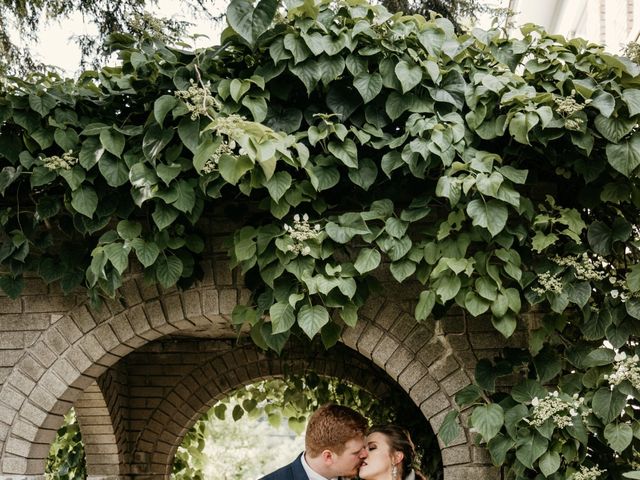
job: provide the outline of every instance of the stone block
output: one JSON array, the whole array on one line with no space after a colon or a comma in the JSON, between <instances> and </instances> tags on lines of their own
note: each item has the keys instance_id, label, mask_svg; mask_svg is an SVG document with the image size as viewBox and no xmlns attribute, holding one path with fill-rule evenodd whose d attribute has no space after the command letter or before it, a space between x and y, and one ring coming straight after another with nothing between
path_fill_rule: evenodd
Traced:
<instances>
[{"instance_id":1,"label":"stone block","mask_svg":"<svg viewBox=\"0 0 640 480\"><path fill-rule=\"evenodd\" d=\"M165 296L162 300L163 305L166 316L167 322L175 326L179 326L184 319L185 319L185 315L183 309L181 296L178 294L172 294L174 295Z\"/></svg>"},{"instance_id":2,"label":"stone block","mask_svg":"<svg viewBox=\"0 0 640 480\"><path fill-rule=\"evenodd\" d=\"M151 340L158 337L159 333L152 330L151 326L146 316L146 314L142 306L138 305L129 309L126 313L126 315L132 328L136 334L148 340Z\"/></svg>"},{"instance_id":3,"label":"stone block","mask_svg":"<svg viewBox=\"0 0 640 480\"><path fill-rule=\"evenodd\" d=\"M441 450L443 465L447 466L452 465L469 463L471 460L471 456L469 450L469 446L465 445L461 445L453 447L447 447Z\"/></svg>"},{"instance_id":4,"label":"stone block","mask_svg":"<svg viewBox=\"0 0 640 480\"><path fill-rule=\"evenodd\" d=\"M58 330L53 327L43 334L44 341L51 350L58 355L62 354L69 346L69 344L64 337L60 334Z\"/></svg>"},{"instance_id":5,"label":"stone block","mask_svg":"<svg viewBox=\"0 0 640 480\"><path fill-rule=\"evenodd\" d=\"M237 289L230 289L226 288L219 291L219 306L221 314L230 315L237 304Z\"/></svg>"},{"instance_id":6,"label":"stone block","mask_svg":"<svg viewBox=\"0 0 640 480\"><path fill-rule=\"evenodd\" d=\"M53 364L57 357L57 356L43 341L39 341L32 347L30 351L33 356L45 367L49 367Z\"/></svg>"},{"instance_id":7,"label":"stone block","mask_svg":"<svg viewBox=\"0 0 640 480\"><path fill-rule=\"evenodd\" d=\"M13 332L2 332L0 335L0 349L21 349L26 347L25 334L24 332Z\"/></svg>"},{"instance_id":8,"label":"stone block","mask_svg":"<svg viewBox=\"0 0 640 480\"><path fill-rule=\"evenodd\" d=\"M400 375L411 363L415 361L415 356L412 352L402 346L396 350L392 356L387 362L385 369L386 371L392 378L397 379Z\"/></svg>"},{"instance_id":9,"label":"stone block","mask_svg":"<svg viewBox=\"0 0 640 480\"><path fill-rule=\"evenodd\" d=\"M430 397L440 389L439 385L429 376L425 376L409 391L409 395L416 404L419 405L424 401Z\"/></svg>"},{"instance_id":10,"label":"stone block","mask_svg":"<svg viewBox=\"0 0 640 480\"><path fill-rule=\"evenodd\" d=\"M96 326L96 322L86 306L81 306L73 310L70 315L73 320L79 329L84 333L88 332Z\"/></svg>"},{"instance_id":11,"label":"stone block","mask_svg":"<svg viewBox=\"0 0 640 480\"><path fill-rule=\"evenodd\" d=\"M19 358L23 355L24 351L22 350L0 350L0 367L13 367L17 362Z\"/></svg>"},{"instance_id":12,"label":"stone block","mask_svg":"<svg viewBox=\"0 0 640 480\"><path fill-rule=\"evenodd\" d=\"M434 394L428 398L420 405L420 409L427 419L430 419L438 413L446 409L453 408L449 399L442 391L439 391Z\"/></svg>"},{"instance_id":13,"label":"stone block","mask_svg":"<svg viewBox=\"0 0 640 480\"><path fill-rule=\"evenodd\" d=\"M371 352L371 357L375 364L383 368L391 356L399 347L399 343L393 338L385 334L381 339L376 345L372 353Z\"/></svg>"},{"instance_id":14,"label":"stone block","mask_svg":"<svg viewBox=\"0 0 640 480\"><path fill-rule=\"evenodd\" d=\"M167 324L165 313L160 302L156 300L146 302L143 307L147 318L151 326L155 329L163 332L166 330ZM175 329L173 327L169 327L169 331L173 331Z\"/></svg>"},{"instance_id":15,"label":"stone block","mask_svg":"<svg viewBox=\"0 0 640 480\"><path fill-rule=\"evenodd\" d=\"M64 316L56 321L55 325L61 335L66 338L69 343L74 343L82 337L82 333L72 318L68 316Z\"/></svg>"},{"instance_id":16,"label":"stone block","mask_svg":"<svg viewBox=\"0 0 640 480\"><path fill-rule=\"evenodd\" d=\"M466 466L460 465L458 466L445 466L444 471L444 480L467 480L471 479L478 480L501 480L502 477L500 471L497 467L487 466Z\"/></svg>"},{"instance_id":17,"label":"stone block","mask_svg":"<svg viewBox=\"0 0 640 480\"><path fill-rule=\"evenodd\" d=\"M426 344L417 351L417 359L427 366L430 366L444 354L445 348L440 339L434 339L434 340Z\"/></svg>"},{"instance_id":18,"label":"stone block","mask_svg":"<svg viewBox=\"0 0 640 480\"><path fill-rule=\"evenodd\" d=\"M17 390L9 386L5 386L0 393L0 402L10 407L15 410L19 410L22 405L27 398L24 394Z\"/></svg>"},{"instance_id":19,"label":"stone block","mask_svg":"<svg viewBox=\"0 0 640 480\"><path fill-rule=\"evenodd\" d=\"M182 294L183 299L182 302L184 309L185 314L188 319L199 317L203 314L202 308L202 304L200 296L200 291L193 289L186 291Z\"/></svg>"},{"instance_id":20,"label":"stone block","mask_svg":"<svg viewBox=\"0 0 640 480\"><path fill-rule=\"evenodd\" d=\"M67 389L67 384L58 377L52 370L48 370L42 377L39 381L38 384L43 387L53 395L54 397L59 398L63 397Z\"/></svg>"},{"instance_id":21,"label":"stone block","mask_svg":"<svg viewBox=\"0 0 640 480\"><path fill-rule=\"evenodd\" d=\"M374 323L378 326L388 331L395 321L403 312L395 302L387 302L383 307L378 313L375 318Z\"/></svg>"},{"instance_id":22,"label":"stone block","mask_svg":"<svg viewBox=\"0 0 640 480\"><path fill-rule=\"evenodd\" d=\"M30 378L22 372L20 370L16 370L10 378L8 383L19 391L28 396L36 385L35 381Z\"/></svg>"},{"instance_id":23,"label":"stone block","mask_svg":"<svg viewBox=\"0 0 640 480\"><path fill-rule=\"evenodd\" d=\"M448 356L441 358L429 368L429 373L433 376L435 380L439 381L441 380L456 370L460 368L460 366L456 359L453 355L448 355Z\"/></svg>"},{"instance_id":24,"label":"stone block","mask_svg":"<svg viewBox=\"0 0 640 480\"><path fill-rule=\"evenodd\" d=\"M364 317L369 320L374 320L382 307L385 301L384 297L377 296L373 297L369 297L364 305L360 308L358 313L360 317Z\"/></svg>"},{"instance_id":25,"label":"stone block","mask_svg":"<svg viewBox=\"0 0 640 480\"><path fill-rule=\"evenodd\" d=\"M407 392L409 392L425 375L427 371L421 363L417 362L413 362L399 375L398 380L398 384Z\"/></svg>"},{"instance_id":26,"label":"stone block","mask_svg":"<svg viewBox=\"0 0 640 480\"><path fill-rule=\"evenodd\" d=\"M390 329L389 332L399 340L404 341L414 328L416 324L416 320L410 314L404 313L399 317L398 317Z\"/></svg>"},{"instance_id":27,"label":"stone block","mask_svg":"<svg viewBox=\"0 0 640 480\"><path fill-rule=\"evenodd\" d=\"M87 334L79 341L79 345L82 350L87 356L91 360L94 362L101 360L105 356L106 352L100 343L93 334Z\"/></svg>"},{"instance_id":28,"label":"stone block","mask_svg":"<svg viewBox=\"0 0 640 480\"><path fill-rule=\"evenodd\" d=\"M24 331L33 330L38 331L45 330L50 324L50 314L4 314L0 313L0 332L11 331Z\"/></svg>"},{"instance_id":29,"label":"stone block","mask_svg":"<svg viewBox=\"0 0 640 480\"><path fill-rule=\"evenodd\" d=\"M432 328L425 323L416 325L412 332L409 333L407 337L403 342L406 347L414 352L418 352L424 348L430 341L433 338L434 332Z\"/></svg>"},{"instance_id":30,"label":"stone block","mask_svg":"<svg viewBox=\"0 0 640 480\"><path fill-rule=\"evenodd\" d=\"M97 327L91 335L95 337L102 346L105 351L115 353L114 351L121 343L117 337L108 323L103 323Z\"/></svg>"},{"instance_id":31,"label":"stone block","mask_svg":"<svg viewBox=\"0 0 640 480\"><path fill-rule=\"evenodd\" d=\"M15 314L22 313L22 303L20 298L14 299L7 297L0 297L0 315L11 314ZM2 322L0 319L0 330L2 327Z\"/></svg>"},{"instance_id":32,"label":"stone block","mask_svg":"<svg viewBox=\"0 0 640 480\"><path fill-rule=\"evenodd\" d=\"M230 286L234 285L232 271L229 265L228 261L216 259L213 269L215 285L219 287L222 286Z\"/></svg>"},{"instance_id":33,"label":"stone block","mask_svg":"<svg viewBox=\"0 0 640 480\"><path fill-rule=\"evenodd\" d=\"M377 344L380 340L384 334L383 330L369 323L366 327L359 339L358 338L357 348L361 353L368 357L370 357Z\"/></svg>"},{"instance_id":34,"label":"stone block","mask_svg":"<svg viewBox=\"0 0 640 480\"><path fill-rule=\"evenodd\" d=\"M26 354L21 360L19 364L18 369L34 380L36 381L41 377L45 370L41 364L30 354Z\"/></svg>"},{"instance_id":35,"label":"stone block","mask_svg":"<svg viewBox=\"0 0 640 480\"><path fill-rule=\"evenodd\" d=\"M22 296L23 306L23 310L25 313L60 312L67 312L75 306L76 302L75 296L62 296L48 295Z\"/></svg>"},{"instance_id":36,"label":"stone block","mask_svg":"<svg viewBox=\"0 0 640 480\"><path fill-rule=\"evenodd\" d=\"M448 395L452 396L463 388L469 385L471 381L469 377L464 370L458 370L447 377L441 381L442 388L446 391Z\"/></svg>"},{"instance_id":37,"label":"stone block","mask_svg":"<svg viewBox=\"0 0 640 480\"><path fill-rule=\"evenodd\" d=\"M135 333L129 322L125 313L121 313L113 317L110 323L112 329L119 341L119 342L126 343L130 341L134 336L135 338Z\"/></svg>"},{"instance_id":38,"label":"stone block","mask_svg":"<svg viewBox=\"0 0 640 480\"><path fill-rule=\"evenodd\" d=\"M137 305L142 302L142 297L139 290L136 282L133 279L125 282L124 287L120 289L121 292L124 298L124 300L127 306L130 307L134 305Z\"/></svg>"}]
</instances>

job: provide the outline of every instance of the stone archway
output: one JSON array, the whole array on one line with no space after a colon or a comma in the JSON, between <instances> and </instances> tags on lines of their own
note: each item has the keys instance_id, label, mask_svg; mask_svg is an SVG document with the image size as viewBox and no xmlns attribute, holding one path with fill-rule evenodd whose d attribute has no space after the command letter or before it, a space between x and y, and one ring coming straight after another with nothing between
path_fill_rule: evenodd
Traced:
<instances>
[{"instance_id":1,"label":"stone archway","mask_svg":"<svg viewBox=\"0 0 640 480\"><path fill-rule=\"evenodd\" d=\"M1 477L39 477L43 473L46 454L64 413L108 370L129 354L157 339L173 334L223 339L236 336L228 320L236 303L245 301L249 294L235 279L224 262L210 262L204 281L195 288L185 291L160 291L155 287L147 287L137 278L131 278L123 289L125 305L113 301L97 313L83 305L75 306L55 319L22 354L12 366L0 389L1 414L0 421ZM470 382L472 368L477 358L494 352L505 344L499 342L486 323L455 316L433 323L417 324L411 315L412 304L401 299L414 297L411 292L399 294L389 291L389 297L372 298L362 309L360 320L355 328L344 330L341 343L362 355L383 371L407 393L436 432L453 402L453 395ZM473 472L478 478L494 478L496 474L483 450L474 446L466 431L451 445L441 449L446 480L461 478ZM187 419L171 433L168 455L177 438L194 418L188 415ZM127 452L121 454L132 466L145 461L132 457L135 442L127 438ZM120 475L137 475L143 473L127 467L120 470ZM237 376L236 386L250 379ZM211 392L202 405L214 398L216 392Z\"/></svg>"}]
</instances>

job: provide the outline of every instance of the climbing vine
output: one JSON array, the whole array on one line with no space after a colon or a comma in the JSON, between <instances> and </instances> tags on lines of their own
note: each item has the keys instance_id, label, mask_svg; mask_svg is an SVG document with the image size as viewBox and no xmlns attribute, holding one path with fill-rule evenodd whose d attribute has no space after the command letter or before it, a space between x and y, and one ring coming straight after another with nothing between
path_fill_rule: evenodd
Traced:
<instances>
[{"instance_id":1,"label":"climbing vine","mask_svg":"<svg viewBox=\"0 0 640 480\"><path fill-rule=\"evenodd\" d=\"M522 313L532 306L547 313L540 325L529 324L529 349L504 351L498 359L479 362L475 384L457 395L460 406L474 405L469 421L497 465L506 465L514 478L595 478L605 470L608 476L637 475L640 444L638 361L640 269L637 265L640 145L640 66L583 40L550 35L533 26L524 26L521 39L506 38L498 31L474 30L458 37L445 19L387 13L383 7L356 0L335 3L291 0L280 10L275 0L233 0L220 47L191 51L151 38L138 42L126 35L112 34L109 46L120 58L119 65L84 73L76 82L38 73L29 79L5 78L0 94L0 178L2 239L0 288L13 297L21 294L24 273L34 272L68 292L84 285L93 301L114 296L134 262L150 282L185 287L199 277L198 260L207 243L197 223L202 217L225 211L242 212L241 226L232 236L229 256L255 294L250 304L235 308L232 323L247 326L255 343L280 352L293 331L333 346L343 329L357 324L359 308L378 287L377 272L386 271L397 281L423 284L415 309L416 322L441 317L454 305L485 319L507 338L513 335ZM452 412L439 434L447 442L458 433L457 412ZM507 393L495 388L497 377L516 373L521 380Z\"/></svg>"}]
</instances>

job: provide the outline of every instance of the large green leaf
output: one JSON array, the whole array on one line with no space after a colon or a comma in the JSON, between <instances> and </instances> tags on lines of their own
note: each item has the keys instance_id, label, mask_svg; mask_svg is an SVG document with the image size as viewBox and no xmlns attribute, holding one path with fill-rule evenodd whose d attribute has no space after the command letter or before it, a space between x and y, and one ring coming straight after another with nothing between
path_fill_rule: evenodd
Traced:
<instances>
[{"instance_id":1,"label":"large green leaf","mask_svg":"<svg viewBox=\"0 0 640 480\"><path fill-rule=\"evenodd\" d=\"M594 121L597 130L610 142L617 143L629 133L637 123L632 119L630 119L623 116L615 116L608 118L602 115L598 115Z\"/></svg>"},{"instance_id":2,"label":"large green leaf","mask_svg":"<svg viewBox=\"0 0 640 480\"><path fill-rule=\"evenodd\" d=\"M459 425L458 418L459 411L453 410L448 412L443 421L438 431L438 435L445 446L451 443L459 436L462 431Z\"/></svg>"},{"instance_id":3,"label":"large green leaf","mask_svg":"<svg viewBox=\"0 0 640 480\"><path fill-rule=\"evenodd\" d=\"M276 334L285 332L291 329L296 320L295 314L292 306L288 303L276 303L270 307L269 312L272 324L272 333Z\"/></svg>"},{"instance_id":4,"label":"large green leaf","mask_svg":"<svg viewBox=\"0 0 640 480\"><path fill-rule=\"evenodd\" d=\"M402 87L402 93L406 93L418 85L422 80L422 70L419 65L402 60L395 65L395 73Z\"/></svg>"},{"instance_id":5,"label":"large green leaf","mask_svg":"<svg viewBox=\"0 0 640 480\"><path fill-rule=\"evenodd\" d=\"M615 451L620 453L630 445L633 438L633 431L631 426L625 423L609 423L604 430L604 436L611 448Z\"/></svg>"},{"instance_id":6,"label":"large green leaf","mask_svg":"<svg viewBox=\"0 0 640 480\"><path fill-rule=\"evenodd\" d=\"M534 467L534 462L546 452L548 447L548 440L535 431L524 430L520 433L520 437L517 442L516 457L520 462L528 468L533 469Z\"/></svg>"},{"instance_id":7,"label":"large green leaf","mask_svg":"<svg viewBox=\"0 0 640 480\"><path fill-rule=\"evenodd\" d=\"M478 432L482 436L483 440L487 442L497 435L504 423L504 412L501 406L492 402L491 404L483 405L474 408L471 418L471 422L473 426Z\"/></svg>"},{"instance_id":8,"label":"large green leaf","mask_svg":"<svg viewBox=\"0 0 640 480\"><path fill-rule=\"evenodd\" d=\"M125 138L123 134L119 132L114 129L104 129L100 131L99 138L100 142L104 149L111 153L117 157L120 157L124 149L125 145Z\"/></svg>"},{"instance_id":9,"label":"large green leaf","mask_svg":"<svg viewBox=\"0 0 640 480\"><path fill-rule=\"evenodd\" d=\"M226 17L229 24L234 31L240 36L247 41L249 45L253 46L259 37L267 30L271 23L277 10L278 4L278 0L260 0L254 8L254 2L250 0L234 0L229 4Z\"/></svg>"},{"instance_id":10,"label":"large green leaf","mask_svg":"<svg viewBox=\"0 0 640 480\"><path fill-rule=\"evenodd\" d=\"M436 295L433 291L429 290L425 290L420 293L418 302L415 309L415 317L417 321L422 321L426 320L431 313L435 305L436 299Z\"/></svg>"},{"instance_id":11,"label":"large green leaf","mask_svg":"<svg viewBox=\"0 0 640 480\"><path fill-rule=\"evenodd\" d=\"M609 387L602 387L597 390L592 400L592 407L594 414L600 418L604 423L609 423L616 419L619 416L626 404L626 395L622 394L616 389L611 390Z\"/></svg>"},{"instance_id":12,"label":"large green leaf","mask_svg":"<svg viewBox=\"0 0 640 480\"><path fill-rule=\"evenodd\" d=\"M609 164L615 169L629 178L640 164L640 133L635 133L632 137L618 144L608 144L606 147L606 153Z\"/></svg>"},{"instance_id":13,"label":"large green leaf","mask_svg":"<svg viewBox=\"0 0 640 480\"><path fill-rule=\"evenodd\" d=\"M165 118L168 112L169 112L176 106L178 102L177 98L173 95L163 95L157 99L154 103L154 116L158 124L162 126Z\"/></svg>"},{"instance_id":14,"label":"large green leaf","mask_svg":"<svg viewBox=\"0 0 640 480\"><path fill-rule=\"evenodd\" d=\"M354 264L355 269L361 274L371 271L375 269L379 266L381 260L381 256L380 252L376 249L365 248L360 251L356 260Z\"/></svg>"},{"instance_id":15,"label":"large green leaf","mask_svg":"<svg viewBox=\"0 0 640 480\"><path fill-rule=\"evenodd\" d=\"M365 71L361 71L354 79L354 85L360 94L364 101L364 103L368 103L374 99L382 90L382 78L378 72L371 74Z\"/></svg>"},{"instance_id":16,"label":"large green leaf","mask_svg":"<svg viewBox=\"0 0 640 480\"><path fill-rule=\"evenodd\" d=\"M503 230L506 224L508 217L508 209L502 202L495 200L485 201L481 199L475 199L468 203L466 210L468 214L472 219L473 225L487 228L494 237Z\"/></svg>"},{"instance_id":17,"label":"large green leaf","mask_svg":"<svg viewBox=\"0 0 640 480\"><path fill-rule=\"evenodd\" d=\"M99 170L109 186L116 187L123 185L129 180L129 169L123 160L108 154L104 154L100 159L98 163Z\"/></svg>"},{"instance_id":18,"label":"large green leaf","mask_svg":"<svg viewBox=\"0 0 640 480\"><path fill-rule=\"evenodd\" d=\"M228 182L233 185L237 184L237 183L244 174L253 168L254 164L248 156L233 156L224 154L220 157L218 166L221 176Z\"/></svg>"},{"instance_id":19,"label":"large green leaf","mask_svg":"<svg viewBox=\"0 0 640 480\"><path fill-rule=\"evenodd\" d=\"M93 187L86 185L82 185L76 190L72 191L71 197L72 195L71 205L76 211L87 217L91 218L96 210L98 203L98 197Z\"/></svg>"},{"instance_id":20,"label":"large green leaf","mask_svg":"<svg viewBox=\"0 0 640 480\"><path fill-rule=\"evenodd\" d=\"M560 469L561 461L560 455L557 452L553 451L546 451L542 456L539 461L539 467L544 476L548 477Z\"/></svg>"},{"instance_id":21,"label":"large green leaf","mask_svg":"<svg viewBox=\"0 0 640 480\"><path fill-rule=\"evenodd\" d=\"M300 327L311 340L319 331L321 328L329 322L329 315L325 307L318 305L311 306L309 305L304 305L297 314L297 322Z\"/></svg>"},{"instance_id":22,"label":"large green leaf","mask_svg":"<svg viewBox=\"0 0 640 480\"><path fill-rule=\"evenodd\" d=\"M622 99L627 105L630 115L634 116L640 113L640 89L625 89L622 93Z\"/></svg>"},{"instance_id":23,"label":"large green leaf","mask_svg":"<svg viewBox=\"0 0 640 480\"><path fill-rule=\"evenodd\" d=\"M156 260L160 252L159 248L155 242L149 242L139 238L135 238L131 243L132 247L134 248L135 252L137 258L144 267L148 267L152 265Z\"/></svg>"},{"instance_id":24,"label":"large green leaf","mask_svg":"<svg viewBox=\"0 0 640 480\"><path fill-rule=\"evenodd\" d=\"M358 168L358 152L357 147L354 141L348 138L341 142L333 141L329 142L328 150L346 166L354 169Z\"/></svg>"},{"instance_id":25,"label":"large green leaf","mask_svg":"<svg viewBox=\"0 0 640 480\"><path fill-rule=\"evenodd\" d=\"M184 268L183 263L178 257L173 255L169 256L163 255L159 255L155 264L156 266L156 276L159 282L163 287L168 288L176 284L182 274Z\"/></svg>"},{"instance_id":26,"label":"large green leaf","mask_svg":"<svg viewBox=\"0 0 640 480\"><path fill-rule=\"evenodd\" d=\"M48 93L44 92L38 92L29 94L28 99L29 105L31 109L39 113L43 117L45 116L56 106L57 102L56 98Z\"/></svg>"}]
</instances>

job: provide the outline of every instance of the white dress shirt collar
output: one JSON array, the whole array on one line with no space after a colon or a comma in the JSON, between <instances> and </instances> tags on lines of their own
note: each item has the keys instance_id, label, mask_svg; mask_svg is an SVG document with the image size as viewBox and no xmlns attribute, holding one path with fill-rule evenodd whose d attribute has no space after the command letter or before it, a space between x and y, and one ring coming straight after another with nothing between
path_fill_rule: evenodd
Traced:
<instances>
[{"instance_id":1,"label":"white dress shirt collar","mask_svg":"<svg viewBox=\"0 0 640 480\"><path fill-rule=\"evenodd\" d=\"M309 479L310 480L337 480L337 478L333 479L328 479L318 473L309 466L305 458L305 454L304 451L301 457L301 462L304 469Z\"/></svg>"}]
</instances>

